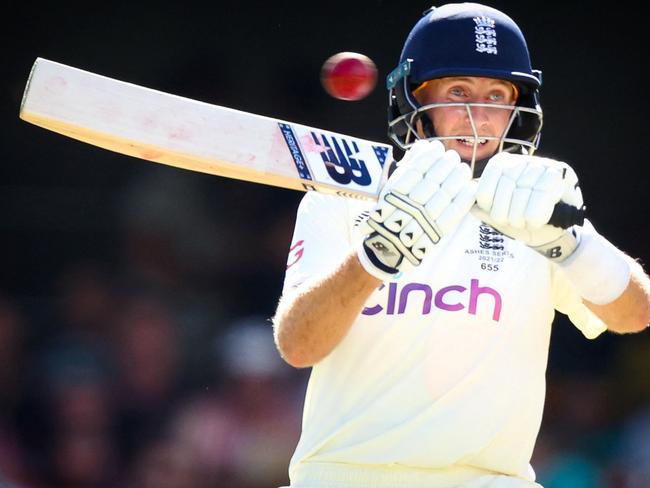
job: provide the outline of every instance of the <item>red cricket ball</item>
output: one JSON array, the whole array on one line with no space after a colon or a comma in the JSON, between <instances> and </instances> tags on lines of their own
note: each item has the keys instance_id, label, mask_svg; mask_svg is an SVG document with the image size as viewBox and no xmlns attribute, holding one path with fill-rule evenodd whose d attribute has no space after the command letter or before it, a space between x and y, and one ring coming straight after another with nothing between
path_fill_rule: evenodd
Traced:
<instances>
[{"instance_id":1,"label":"red cricket ball","mask_svg":"<svg viewBox=\"0 0 650 488\"><path fill-rule=\"evenodd\" d=\"M350 101L355 101L363 99L373 90L376 85L377 79L377 69L375 63L368 57L362 54L351 52L340 52L327 59L321 70L321 82L325 90L332 96L338 99Z\"/></svg>"}]
</instances>

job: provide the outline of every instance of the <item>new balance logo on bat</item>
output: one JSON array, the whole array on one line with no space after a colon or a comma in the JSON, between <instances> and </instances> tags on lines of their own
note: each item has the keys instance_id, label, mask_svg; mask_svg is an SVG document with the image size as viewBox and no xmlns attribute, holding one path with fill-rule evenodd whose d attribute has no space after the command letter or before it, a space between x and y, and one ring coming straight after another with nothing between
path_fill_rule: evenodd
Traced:
<instances>
[{"instance_id":1,"label":"new balance logo on bat","mask_svg":"<svg viewBox=\"0 0 650 488\"><path fill-rule=\"evenodd\" d=\"M324 163L328 173L335 182L342 184L348 184L353 182L361 186L367 186L371 184L372 179L365 163L359 156L360 151L357 142L358 141L316 133L312 131L311 135L315 144L323 148L320 154Z\"/></svg>"},{"instance_id":2,"label":"new balance logo on bat","mask_svg":"<svg viewBox=\"0 0 650 488\"><path fill-rule=\"evenodd\" d=\"M278 122L280 131L305 190L323 191L349 197L363 198L374 197L379 193L383 178L386 160L391 156L391 146L374 143L370 141L293 124Z\"/></svg>"}]
</instances>

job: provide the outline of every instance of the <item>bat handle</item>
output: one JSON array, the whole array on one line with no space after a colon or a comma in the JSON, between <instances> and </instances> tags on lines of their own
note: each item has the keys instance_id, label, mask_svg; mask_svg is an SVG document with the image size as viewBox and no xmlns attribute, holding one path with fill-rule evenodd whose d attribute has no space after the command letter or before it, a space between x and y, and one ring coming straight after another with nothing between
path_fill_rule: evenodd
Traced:
<instances>
[{"instance_id":1,"label":"bat handle","mask_svg":"<svg viewBox=\"0 0 650 488\"><path fill-rule=\"evenodd\" d=\"M555 206L552 214L549 220L550 225L561 228L566 229L574 225L583 225L586 211L585 205L580 208L576 207L564 202L558 202Z\"/></svg>"},{"instance_id":2,"label":"bat handle","mask_svg":"<svg viewBox=\"0 0 650 488\"><path fill-rule=\"evenodd\" d=\"M583 206L580 208L573 206L564 202L558 202L555 206L551 216L548 222L548 224L559 228L566 229L574 225L583 225L585 218L586 208ZM491 217L475 205L472 209L472 213L474 213L477 218L490 225L494 225L491 221Z\"/></svg>"}]
</instances>

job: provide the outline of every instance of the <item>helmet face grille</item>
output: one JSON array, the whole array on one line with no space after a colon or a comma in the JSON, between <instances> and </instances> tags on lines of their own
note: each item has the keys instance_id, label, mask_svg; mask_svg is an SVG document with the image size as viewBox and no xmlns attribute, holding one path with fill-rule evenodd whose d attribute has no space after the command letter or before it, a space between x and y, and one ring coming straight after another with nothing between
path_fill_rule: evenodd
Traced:
<instances>
[{"instance_id":1,"label":"helmet face grille","mask_svg":"<svg viewBox=\"0 0 650 488\"><path fill-rule=\"evenodd\" d=\"M406 149L413 140L423 139L416 127L416 122L425 119L429 122L427 111L440 108L464 108L470 121L473 120L473 109L481 107L493 110L502 110L510 112L509 122L503 135L498 137L483 136L491 139L506 140L510 139L517 144L530 148L536 149L536 136L540 131L543 119L543 114L541 110L513 105L503 105L487 103L469 103L447 102L445 103L434 103L421 106L414 110L398 117L389 122L389 133L391 137L401 148ZM479 137L474 128L472 133L450 136L437 135L431 131L424 131L425 138L444 140L444 139L471 138Z\"/></svg>"},{"instance_id":2,"label":"helmet face grille","mask_svg":"<svg viewBox=\"0 0 650 488\"><path fill-rule=\"evenodd\" d=\"M391 140L401 148L405 150L409 149L415 141L422 139L442 141L464 139L474 144L473 157L468 162L473 169L476 160L476 150L480 141L495 140L499 141L497 153L502 151L533 155L538 147L543 119L543 114L539 108L531 108L519 106L490 104L486 103L435 103L418 107L389 121L388 133ZM466 134L458 134L451 136L443 136L435 133L427 112L434 109L447 107L463 107L466 111L471 124L471 130ZM510 112L508 123L502 135L498 136L490 136L480 135L473 120L473 109L480 107L495 110L504 110Z\"/></svg>"}]
</instances>

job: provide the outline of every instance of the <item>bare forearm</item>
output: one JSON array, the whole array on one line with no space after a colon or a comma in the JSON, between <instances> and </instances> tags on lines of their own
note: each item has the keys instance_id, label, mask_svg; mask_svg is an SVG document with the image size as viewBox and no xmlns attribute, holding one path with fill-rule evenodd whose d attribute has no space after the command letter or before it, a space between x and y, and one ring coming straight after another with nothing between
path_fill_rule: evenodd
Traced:
<instances>
[{"instance_id":1,"label":"bare forearm","mask_svg":"<svg viewBox=\"0 0 650 488\"><path fill-rule=\"evenodd\" d=\"M602 319L607 325L609 330L620 333L627 333L638 332L646 328L650 320L650 280L638 263L633 262L630 257L632 271L629 283L624 292L613 302L603 305L597 305L585 300L586 306Z\"/></svg>"},{"instance_id":2,"label":"bare forearm","mask_svg":"<svg viewBox=\"0 0 650 488\"><path fill-rule=\"evenodd\" d=\"M355 252L351 252L339 266L323 277L306 283L281 298L273 321L276 344L283 358L290 364L296 367L309 367L329 354L345 336L370 294L380 285L380 280L368 274L362 267Z\"/></svg>"}]
</instances>

